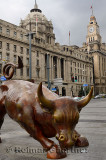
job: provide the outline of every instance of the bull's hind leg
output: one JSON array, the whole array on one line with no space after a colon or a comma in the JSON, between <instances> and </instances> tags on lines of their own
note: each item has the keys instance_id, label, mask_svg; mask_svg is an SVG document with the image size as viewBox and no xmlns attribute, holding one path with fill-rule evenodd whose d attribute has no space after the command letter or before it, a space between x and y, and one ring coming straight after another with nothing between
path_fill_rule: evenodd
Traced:
<instances>
[{"instance_id":1,"label":"bull's hind leg","mask_svg":"<svg viewBox=\"0 0 106 160\"><path fill-rule=\"evenodd\" d=\"M74 131L77 137L77 139L75 145L77 147L85 147L89 146L89 143L86 137L81 136L77 131Z\"/></svg>"},{"instance_id":2,"label":"bull's hind leg","mask_svg":"<svg viewBox=\"0 0 106 160\"><path fill-rule=\"evenodd\" d=\"M4 121L4 117L6 113L5 106L0 106L0 131L2 126L2 125ZM0 144L1 142L1 136L0 138Z\"/></svg>"}]
</instances>

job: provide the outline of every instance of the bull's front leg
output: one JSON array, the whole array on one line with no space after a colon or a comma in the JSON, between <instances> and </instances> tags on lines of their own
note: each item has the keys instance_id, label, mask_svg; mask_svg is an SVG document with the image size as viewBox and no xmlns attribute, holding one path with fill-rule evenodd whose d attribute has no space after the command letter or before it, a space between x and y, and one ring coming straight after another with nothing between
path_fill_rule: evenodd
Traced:
<instances>
[{"instance_id":1,"label":"bull's front leg","mask_svg":"<svg viewBox=\"0 0 106 160\"><path fill-rule=\"evenodd\" d=\"M86 137L84 137L81 135L75 130L74 129L74 134L76 134L77 139L75 143L75 146L78 147L85 147L89 146L89 143Z\"/></svg>"},{"instance_id":2,"label":"bull's front leg","mask_svg":"<svg viewBox=\"0 0 106 160\"><path fill-rule=\"evenodd\" d=\"M32 137L40 142L43 147L47 152L47 158L50 159L59 159L64 158L66 157L66 153L61 150L58 145L56 145L53 141L49 139L44 136L42 131L39 126L39 125L36 124L35 126L33 122L33 124L31 123L32 124L28 123L30 124L27 123L28 127L24 127L27 125L23 125L23 122L22 124L23 126L26 130L31 136Z\"/></svg>"},{"instance_id":3,"label":"bull's front leg","mask_svg":"<svg viewBox=\"0 0 106 160\"><path fill-rule=\"evenodd\" d=\"M32 118L30 118L32 117L28 115L28 117L23 115L21 117L17 117L17 120L19 123L31 136L32 137L40 142L43 147L47 152L47 158L52 159L58 159L66 157L66 153L65 152L61 152L60 148L51 140L45 137L42 130L41 129L40 125L36 122L34 122Z\"/></svg>"}]
</instances>

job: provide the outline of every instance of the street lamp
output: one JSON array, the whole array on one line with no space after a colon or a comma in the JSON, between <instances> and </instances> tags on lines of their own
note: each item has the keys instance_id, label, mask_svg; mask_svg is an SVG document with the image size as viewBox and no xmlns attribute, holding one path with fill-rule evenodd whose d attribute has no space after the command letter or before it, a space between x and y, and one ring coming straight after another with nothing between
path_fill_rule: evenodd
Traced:
<instances>
[{"instance_id":1,"label":"street lamp","mask_svg":"<svg viewBox=\"0 0 106 160\"><path fill-rule=\"evenodd\" d=\"M47 54L47 74L48 84L48 88L49 90L51 86L49 76L49 69L50 71L49 62L49 54Z\"/></svg>"},{"instance_id":2,"label":"street lamp","mask_svg":"<svg viewBox=\"0 0 106 160\"><path fill-rule=\"evenodd\" d=\"M31 19L30 21L30 32L24 36L28 36L29 38L29 78L31 81L32 77L32 62L30 61L32 61L31 48L31 39L34 33L35 34L37 32L31 32Z\"/></svg>"}]
</instances>

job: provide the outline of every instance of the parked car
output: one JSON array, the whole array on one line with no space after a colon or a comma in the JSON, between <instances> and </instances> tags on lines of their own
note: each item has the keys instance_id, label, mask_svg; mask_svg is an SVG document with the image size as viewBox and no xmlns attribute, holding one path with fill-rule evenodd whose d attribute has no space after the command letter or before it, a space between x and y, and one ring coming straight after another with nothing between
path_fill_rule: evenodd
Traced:
<instances>
[{"instance_id":1,"label":"parked car","mask_svg":"<svg viewBox=\"0 0 106 160\"><path fill-rule=\"evenodd\" d=\"M93 98L95 99L102 98L106 98L106 94L100 94L98 95L97 95Z\"/></svg>"},{"instance_id":2,"label":"parked car","mask_svg":"<svg viewBox=\"0 0 106 160\"><path fill-rule=\"evenodd\" d=\"M94 99L98 99L102 97L99 95L96 95L94 98Z\"/></svg>"}]
</instances>

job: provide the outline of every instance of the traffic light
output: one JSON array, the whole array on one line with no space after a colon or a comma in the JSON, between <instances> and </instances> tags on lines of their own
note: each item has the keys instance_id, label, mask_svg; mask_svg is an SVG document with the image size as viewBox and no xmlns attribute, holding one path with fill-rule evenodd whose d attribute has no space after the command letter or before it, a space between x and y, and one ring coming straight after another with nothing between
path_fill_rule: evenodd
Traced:
<instances>
[{"instance_id":1,"label":"traffic light","mask_svg":"<svg viewBox=\"0 0 106 160\"><path fill-rule=\"evenodd\" d=\"M74 77L72 75L72 82L74 82Z\"/></svg>"},{"instance_id":2,"label":"traffic light","mask_svg":"<svg viewBox=\"0 0 106 160\"><path fill-rule=\"evenodd\" d=\"M77 76L75 76L75 82L77 82Z\"/></svg>"}]
</instances>

